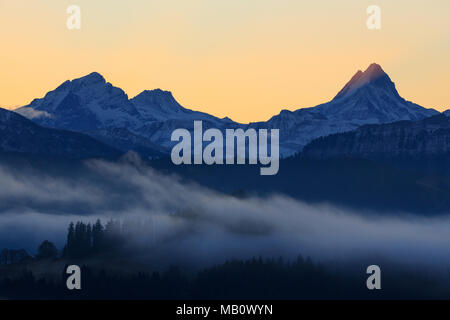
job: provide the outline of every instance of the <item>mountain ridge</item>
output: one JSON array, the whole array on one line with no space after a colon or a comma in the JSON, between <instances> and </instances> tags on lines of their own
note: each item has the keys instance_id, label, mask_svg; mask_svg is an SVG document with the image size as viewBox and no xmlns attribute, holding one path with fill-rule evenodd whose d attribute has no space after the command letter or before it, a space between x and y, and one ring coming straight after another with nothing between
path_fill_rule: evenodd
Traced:
<instances>
[{"instance_id":1,"label":"mountain ridge","mask_svg":"<svg viewBox=\"0 0 450 320\"><path fill-rule=\"evenodd\" d=\"M303 148L302 156L313 159L354 158L377 160L386 159L422 160L432 158L450 159L450 117L442 114L415 121L402 121L384 124L376 124L364 125L353 131L342 133L338 133L316 139Z\"/></svg>"},{"instance_id":2,"label":"mountain ridge","mask_svg":"<svg viewBox=\"0 0 450 320\"><path fill-rule=\"evenodd\" d=\"M145 90L130 99L122 89L115 87L104 79L99 73L94 72L84 77L64 82L56 89L46 94L44 98L34 100L28 105L14 110L43 126L72 130L80 132L101 132L105 135L110 128L125 129L134 135L146 139L153 145L160 146L163 153L174 145L170 138L171 132L179 127L193 131L193 120L202 120L205 128L216 128L220 130L240 128L244 129L280 129L280 155L285 157L301 151L303 147L316 138L335 133L350 131L366 124L388 123L403 120L420 120L440 113L433 109L427 109L402 98L397 91L395 85L379 64L372 63L365 71L359 70L331 101L313 107L298 109L294 111L283 110L266 121L243 124L235 122L228 118L221 119L206 113L185 108L178 103L171 92L159 89ZM104 136L105 142L109 138Z\"/></svg>"},{"instance_id":3,"label":"mountain ridge","mask_svg":"<svg viewBox=\"0 0 450 320\"><path fill-rule=\"evenodd\" d=\"M0 108L0 152L5 153L14 153L32 155L38 155L48 157L60 157L72 159L103 158L114 158L121 155L120 151L106 144L104 144L88 136L75 132L43 127L14 112Z\"/></svg>"}]
</instances>

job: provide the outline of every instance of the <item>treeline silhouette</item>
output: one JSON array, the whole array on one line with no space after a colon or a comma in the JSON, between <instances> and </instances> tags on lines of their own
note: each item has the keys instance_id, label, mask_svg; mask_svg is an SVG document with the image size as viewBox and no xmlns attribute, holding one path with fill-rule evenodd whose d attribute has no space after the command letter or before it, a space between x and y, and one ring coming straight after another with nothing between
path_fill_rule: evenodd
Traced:
<instances>
[{"instance_id":1,"label":"treeline silhouette","mask_svg":"<svg viewBox=\"0 0 450 320\"><path fill-rule=\"evenodd\" d=\"M151 220L122 222L118 220L109 220L104 226L99 219L94 223L85 223L80 221L75 223L70 222L65 243L60 253L52 242L45 240L41 243L37 249L37 253L33 258L25 249L16 250L4 248L0 253L0 265L5 264L17 264L26 261L49 259L82 259L97 255L112 255L123 254L127 245L127 241L131 238L133 233L147 232L152 229L152 225Z\"/></svg>"},{"instance_id":2,"label":"treeline silhouette","mask_svg":"<svg viewBox=\"0 0 450 320\"><path fill-rule=\"evenodd\" d=\"M363 299L387 299L450 298L449 287L442 286L439 282L420 275L400 270L389 270L383 274L383 290L368 291L365 284L366 276L362 269L357 275L343 272L335 273L311 262L311 260L300 257L296 261L290 262L279 259L266 259L234 260L199 272L194 275L183 273L179 267L171 267L163 272L140 272L132 274L120 274L102 269L96 271L88 266L81 266L82 283L81 290L70 291L66 287L67 274L62 272L60 281L54 281L44 278L38 278L29 270L24 270L19 277L3 279L0 283L0 296L12 299L178 299Z\"/></svg>"},{"instance_id":3,"label":"treeline silhouette","mask_svg":"<svg viewBox=\"0 0 450 320\"><path fill-rule=\"evenodd\" d=\"M60 253L54 244L46 239L38 248L35 259L56 259L60 258L69 259L80 259L99 254L119 254L126 244L127 237L138 227L144 229L148 227L148 222L142 221L138 223L126 222L122 222L118 220L109 220L104 226L99 219L94 223L85 223L80 221L75 223L71 222L69 225L65 244ZM30 256L25 251L28 261Z\"/></svg>"},{"instance_id":4,"label":"treeline silhouette","mask_svg":"<svg viewBox=\"0 0 450 320\"><path fill-rule=\"evenodd\" d=\"M104 227L99 219L93 225L80 222L75 223L71 222L68 229L67 240L62 252L62 258L72 258L76 259L88 257L94 254L115 252L121 249L125 241L124 235L126 226L119 221L113 220L108 221Z\"/></svg>"},{"instance_id":5,"label":"treeline silhouette","mask_svg":"<svg viewBox=\"0 0 450 320\"><path fill-rule=\"evenodd\" d=\"M51 264L60 261L66 264L58 280L53 277L37 276L27 267L30 259L24 264L10 265L14 275L8 276L2 275L0 282L0 297L11 299L343 299L380 298L384 299L399 298L405 299L424 298L450 298L449 280L431 278L419 273L383 265L382 290L369 291L366 286L366 264L353 270L339 270L314 263L311 259L300 256L295 260L253 258L248 260L234 260L193 273L185 273L179 267L173 266L162 272L154 271L132 272L125 266L120 271L104 268L109 264L124 256L127 233L135 229L129 225L111 220L104 225L98 220L93 224L80 222L70 223L65 244L60 255L52 242L45 241L38 247L38 253L34 259ZM66 284L67 276L66 271L69 261L85 262L81 267L82 290L67 290ZM102 267L90 266L87 258L101 254Z\"/></svg>"}]
</instances>

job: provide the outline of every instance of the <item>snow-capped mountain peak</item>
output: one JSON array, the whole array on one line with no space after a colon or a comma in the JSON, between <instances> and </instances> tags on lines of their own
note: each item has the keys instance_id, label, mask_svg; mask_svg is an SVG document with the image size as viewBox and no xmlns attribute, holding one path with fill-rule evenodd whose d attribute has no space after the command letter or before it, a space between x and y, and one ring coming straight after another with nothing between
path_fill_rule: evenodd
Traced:
<instances>
[{"instance_id":1,"label":"snow-capped mountain peak","mask_svg":"<svg viewBox=\"0 0 450 320\"><path fill-rule=\"evenodd\" d=\"M131 101L141 115L146 119L161 120L169 118L172 116L177 116L188 113L188 110L182 107L175 99L170 91L166 91L159 89L152 90L146 90L142 92L131 100Z\"/></svg>"},{"instance_id":2,"label":"snow-capped mountain peak","mask_svg":"<svg viewBox=\"0 0 450 320\"><path fill-rule=\"evenodd\" d=\"M360 69L334 98L335 99L340 99L351 95L361 88L368 85L376 85L380 87L384 87L389 90L393 93L397 95L395 85L384 71L381 66L373 62L363 73Z\"/></svg>"},{"instance_id":3,"label":"snow-capped mountain peak","mask_svg":"<svg viewBox=\"0 0 450 320\"><path fill-rule=\"evenodd\" d=\"M280 149L283 155L288 155L294 150L299 151L313 139L335 133L350 131L366 124L377 124L388 123L403 120L418 120L438 114L436 110L424 108L402 98L397 91L395 85L379 65L374 63L369 66L364 72L359 70L335 97L329 102L310 108L299 109L293 112L284 111L273 117L268 122L253 124L258 127L280 128L280 141L285 141Z\"/></svg>"},{"instance_id":4,"label":"snow-capped mountain peak","mask_svg":"<svg viewBox=\"0 0 450 320\"><path fill-rule=\"evenodd\" d=\"M205 113L184 108L175 99L171 92L158 89L144 91L130 100L123 90L109 83L98 73L94 72L84 77L70 81L66 81L56 89L48 93L44 98L35 100L29 105L15 111L42 125L90 133L97 137L114 132L111 128L124 128L128 130L128 135L120 135L123 141L125 136L133 137L134 144L142 138L167 151L173 143L170 138L172 131L178 128L193 129L193 121L202 119L204 128L216 128L223 130L230 128L271 128L280 130L280 152L284 157L300 151L304 146L317 137L353 130L362 125L387 123L403 120L419 120L437 114L436 110L424 108L402 98L397 91L395 85L379 64L373 63L364 71L359 70L331 101L311 108L305 108L294 111L285 110L274 116L269 121L243 125L226 118L221 119ZM104 141L115 140L111 137L105 137Z\"/></svg>"},{"instance_id":5,"label":"snow-capped mountain peak","mask_svg":"<svg viewBox=\"0 0 450 320\"><path fill-rule=\"evenodd\" d=\"M94 72L86 76L70 81L66 81L54 90L46 94L44 98L34 100L27 106L17 109L16 112L25 116L31 115L30 109L43 115L34 117L33 120L39 124L50 127L60 128L78 131L82 131L93 130L98 128L111 126L118 127L127 127L135 125L139 114L123 90L108 83L98 72Z\"/></svg>"}]
</instances>

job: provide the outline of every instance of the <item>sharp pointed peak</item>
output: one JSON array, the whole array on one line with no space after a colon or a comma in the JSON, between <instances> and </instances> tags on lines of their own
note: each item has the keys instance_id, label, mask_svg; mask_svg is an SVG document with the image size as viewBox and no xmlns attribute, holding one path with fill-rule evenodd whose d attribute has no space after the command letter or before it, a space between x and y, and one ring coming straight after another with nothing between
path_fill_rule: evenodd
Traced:
<instances>
[{"instance_id":1,"label":"sharp pointed peak","mask_svg":"<svg viewBox=\"0 0 450 320\"><path fill-rule=\"evenodd\" d=\"M388 76L384 71L380 65L376 63L371 63L365 71L358 70L355 74L350 80L343 88L335 97L334 99L338 99L348 95L354 92L358 89L374 81L384 77L390 82L391 82Z\"/></svg>"},{"instance_id":2,"label":"sharp pointed peak","mask_svg":"<svg viewBox=\"0 0 450 320\"><path fill-rule=\"evenodd\" d=\"M371 63L366 70L366 71L368 70L375 69L382 70L382 69L381 65L375 62L373 63Z\"/></svg>"},{"instance_id":3,"label":"sharp pointed peak","mask_svg":"<svg viewBox=\"0 0 450 320\"><path fill-rule=\"evenodd\" d=\"M364 72L363 74L367 77L375 78L378 77L382 76L386 74L380 65L376 63L373 63L369 65L369 66Z\"/></svg>"}]
</instances>

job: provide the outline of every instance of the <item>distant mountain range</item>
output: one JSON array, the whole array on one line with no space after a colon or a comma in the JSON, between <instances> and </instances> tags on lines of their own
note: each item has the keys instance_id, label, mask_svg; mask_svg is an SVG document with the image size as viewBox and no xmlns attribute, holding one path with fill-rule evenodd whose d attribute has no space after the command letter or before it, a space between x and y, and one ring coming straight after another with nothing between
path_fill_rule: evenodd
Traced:
<instances>
[{"instance_id":1,"label":"distant mountain range","mask_svg":"<svg viewBox=\"0 0 450 320\"><path fill-rule=\"evenodd\" d=\"M208 114L183 108L174 98L170 92L157 89L143 92L131 99L120 89L107 82L99 73L93 73L81 78L65 82L42 98L33 100L29 105L14 110L41 126L59 129L70 130L89 135L102 142L124 151L135 150L147 157L157 157L168 153L173 144L170 140L171 132L179 127L193 130L193 120L202 120L204 128L214 127L223 130L230 128L271 128L280 129L280 153L285 157L299 152L314 139L331 134L351 131L367 124L383 124L404 120L415 121L439 114L436 110L424 108L402 98L398 93L394 84L378 64L372 64L363 72L359 70L337 95L331 101L312 108L304 108L292 112L284 110L266 122L259 122L247 124L236 123L228 118L221 119Z\"/></svg>"},{"instance_id":2,"label":"distant mountain range","mask_svg":"<svg viewBox=\"0 0 450 320\"><path fill-rule=\"evenodd\" d=\"M175 100L170 92L157 89L143 92L134 98L129 100L124 91L107 83L99 73L92 73L84 77L70 81L66 81L54 90L46 94L44 98L34 100L27 106L18 109L15 111L42 126L75 131L88 134L107 143L117 141L117 134L120 133L120 146L124 152L135 148L150 151L143 154L152 156L162 153L168 153L172 143L170 139L172 131L178 128L193 128L193 120L203 120L204 127L228 128L239 126L228 119L220 119L205 113L185 109Z\"/></svg>"},{"instance_id":3,"label":"distant mountain range","mask_svg":"<svg viewBox=\"0 0 450 320\"><path fill-rule=\"evenodd\" d=\"M266 195L275 193L286 195L309 202L323 202L387 212L394 210L424 214L448 213L450 206L450 110L443 113L417 105L400 97L392 81L379 65L373 64L367 70L358 72L330 102L315 107L290 111L284 110L267 121L244 124L237 123L227 118L221 119L208 114L183 108L168 91L158 90L145 91L130 100L121 88L112 87L98 72L64 83L41 99L34 100L27 106L11 111L0 109L0 163L13 171L31 165L57 176L90 177L93 173L79 162L65 159L115 158L132 149L151 161L147 163L159 172L179 175L186 181L191 181L219 191L244 197L248 194ZM270 177L260 176L255 166L176 166L167 158L171 147L170 135L175 128L193 129L193 120L202 120L204 128L212 127L224 130L228 128L280 128L280 150L283 156L278 174ZM12 201L6 207L21 205Z\"/></svg>"}]
</instances>

